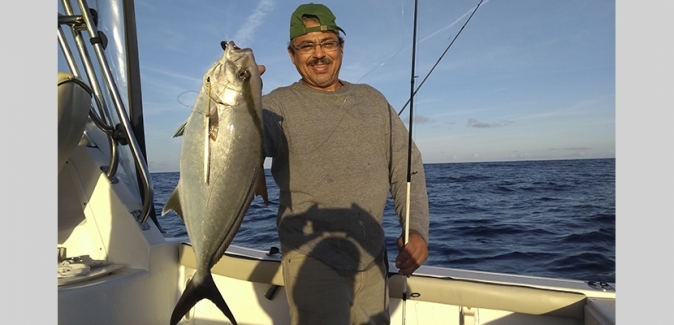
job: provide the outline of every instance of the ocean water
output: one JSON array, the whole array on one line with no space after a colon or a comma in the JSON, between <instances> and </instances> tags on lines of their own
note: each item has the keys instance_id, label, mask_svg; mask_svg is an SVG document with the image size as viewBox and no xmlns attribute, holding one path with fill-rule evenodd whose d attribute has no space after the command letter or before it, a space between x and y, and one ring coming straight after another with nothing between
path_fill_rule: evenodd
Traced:
<instances>
[{"instance_id":1,"label":"ocean water","mask_svg":"<svg viewBox=\"0 0 674 325\"><path fill-rule=\"evenodd\" d=\"M615 159L565 160L426 164L425 169L429 196L430 220L429 257L424 265L577 280L615 282L615 224ZM270 171L266 170L268 192L270 204L266 207L260 197L255 198L234 240L232 244L267 251L273 246L279 247L275 224L278 201L278 189L271 178ZM179 173L151 173L155 193L155 210L160 212L178 181ZM396 241L401 231L389 198L383 223L387 236L387 248L391 261L397 254ZM188 236L183 222L173 211L158 219L164 231L176 236Z\"/></svg>"}]
</instances>

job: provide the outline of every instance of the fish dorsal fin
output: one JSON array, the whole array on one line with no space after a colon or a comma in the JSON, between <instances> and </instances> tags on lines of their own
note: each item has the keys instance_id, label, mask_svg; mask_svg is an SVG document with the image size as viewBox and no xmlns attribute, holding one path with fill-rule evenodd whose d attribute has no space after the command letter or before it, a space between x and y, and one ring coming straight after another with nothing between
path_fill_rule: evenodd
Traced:
<instances>
[{"instance_id":1,"label":"fish dorsal fin","mask_svg":"<svg viewBox=\"0 0 674 325\"><path fill-rule=\"evenodd\" d=\"M174 138L179 137L184 135L185 129L186 126L189 119L189 118L185 120L176 131L172 137Z\"/></svg>"},{"instance_id":2,"label":"fish dorsal fin","mask_svg":"<svg viewBox=\"0 0 674 325\"><path fill-rule=\"evenodd\" d=\"M265 176L264 167L265 166L261 165L258 170L256 178L255 193L256 196L260 196L264 199L265 207L269 205Z\"/></svg>"},{"instance_id":3,"label":"fish dorsal fin","mask_svg":"<svg viewBox=\"0 0 674 325\"><path fill-rule=\"evenodd\" d=\"M169 212L170 211L175 211L184 222L184 219L182 213L180 202L180 197L178 189L179 188L177 185L176 187L167 201L163 209L161 214L162 216Z\"/></svg>"}]
</instances>

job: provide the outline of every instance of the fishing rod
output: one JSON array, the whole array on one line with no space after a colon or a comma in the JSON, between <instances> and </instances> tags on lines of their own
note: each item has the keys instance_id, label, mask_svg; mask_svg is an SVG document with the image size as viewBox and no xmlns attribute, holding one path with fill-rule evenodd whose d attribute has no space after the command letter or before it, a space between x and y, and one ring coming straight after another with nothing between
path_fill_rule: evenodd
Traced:
<instances>
[{"instance_id":1,"label":"fishing rod","mask_svg":"<svg viewBox=\"0 0 674 325\"><path fill-rule=\"evenodd\" d=\"M413 29L412 59L410 85L410 98L398 114L399 116L409 103L410 108L409 119L409 128L408 147L407 172L406 205L403 248L409 243L409 226L411 197L411 174L413 139L413 109L414 97L416 93L439 63L458 36L470 20L480 6L483 0L480 1L460 30L428 73L415 91L415 77L417 33L417 22L418 0L415 0L414 8ZM403 298L402 311L402 325L405 325L406 320L407 298L409 294L407 284L407 276L403 276L403 281L402 300Z\"/></svg>"},{"instance_id":2,"label":"fishing rod","mask_svg":"<svg viewBox=\"0 0 674 325\"><path fill-rule=\"evenodd\" d=\"M418 0L415 0L414 10L413 29L412 62L411 69L410 106L409 131L408 144L407 174L406 205L404 235L403 249L408 244L409 240L409 227L411 196L411 166L412 162L413 128L413 102L414 92L415 70L417 34L417 16ZM403 276L403 288L402 297L403 301L402 312L402 324L405 325L406 317L406 311L408 291L407 284L407 276Z\"/></svg>"},{"instance_id":3,"label":"fishing rod","mask_svg":"<svg viewBox=\"0 0 674 325\"><path fill-rule=\"evenodd\" d=\"M413 90L409 99L398 113L399 117L409 103L410 105L410 132L412 123L411 121L412 117L411 111L412 107L411 103L414 96L421 87L425 82L436 67L442 59L454 42L458 37L477 10L481 5L484 0L480 0L480 1L469 17L454 38L447 47L439 58L432 67L419 85L416 90ZM414 33L416 33L416 24L414 28ZM414 48L413 50L413 59L414 57ZM416 19L416 11L415 13L415 21Z\"/></svg>"}]
</instances>

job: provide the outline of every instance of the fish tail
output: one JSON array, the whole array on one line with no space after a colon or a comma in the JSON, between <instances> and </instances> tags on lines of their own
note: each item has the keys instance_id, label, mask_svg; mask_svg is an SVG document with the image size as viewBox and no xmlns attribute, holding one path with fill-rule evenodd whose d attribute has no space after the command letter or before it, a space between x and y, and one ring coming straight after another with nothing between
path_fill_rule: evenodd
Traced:
<instances>
[{"instance_id":1,"label":"fish tail","mask_svg":"<svg viewBox=\"0 0 674 325\"><path fill-rule=\"evenodd\" d=\"M170 325L176 325L184 315L188 313L193 306L199 301L205 298L211 300L223 313L230 321L234 325L238 325L231 311L224 300L217 287L210 273L197 285L193 283L194 277L190 280L175 307L170 320Z\"/></svg>"}]
</instances>

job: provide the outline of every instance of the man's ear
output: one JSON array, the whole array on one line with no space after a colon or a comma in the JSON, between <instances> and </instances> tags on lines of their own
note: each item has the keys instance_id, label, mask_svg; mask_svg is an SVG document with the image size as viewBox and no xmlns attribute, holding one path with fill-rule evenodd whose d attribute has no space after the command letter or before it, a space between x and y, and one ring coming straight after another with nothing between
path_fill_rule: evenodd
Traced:
<instances>
[{"instance_id":1,"label":"man's ear","mask_svg":"<svg viewBox=\"0 0 674 325\"><path fill-rule=\"evenodd\" d=\"M288 53L293 64L296 65L295 60L294 54L292 50L291 49L287 49Z\"/></svg>"}]
</instances>

